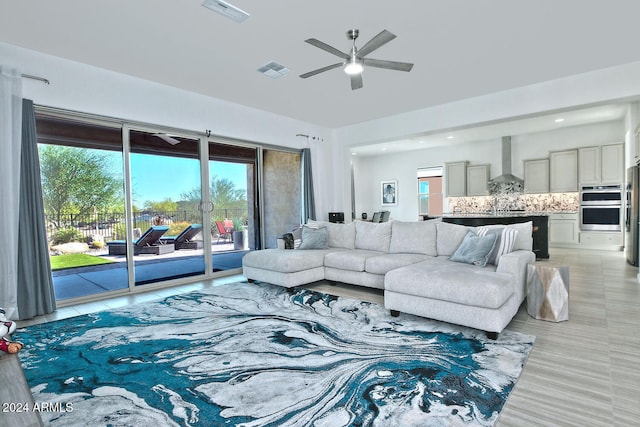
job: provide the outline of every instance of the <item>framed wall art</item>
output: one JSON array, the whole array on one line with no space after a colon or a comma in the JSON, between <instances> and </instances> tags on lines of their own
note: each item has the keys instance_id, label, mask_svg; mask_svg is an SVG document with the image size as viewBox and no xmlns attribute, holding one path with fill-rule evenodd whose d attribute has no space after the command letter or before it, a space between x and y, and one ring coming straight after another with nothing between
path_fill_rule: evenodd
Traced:
<instances>
[{"instance_id":1,"label":"framed wall art","mask_svg":"<svg viewBox=\"0 0 640 427\"><path fill-rule=\"evenodd\" d=\"M390 181L381 181L381 206L392 206L397 205L398 191L397 185L397 181L394 180Z\"/></svg>"}]
</instances>

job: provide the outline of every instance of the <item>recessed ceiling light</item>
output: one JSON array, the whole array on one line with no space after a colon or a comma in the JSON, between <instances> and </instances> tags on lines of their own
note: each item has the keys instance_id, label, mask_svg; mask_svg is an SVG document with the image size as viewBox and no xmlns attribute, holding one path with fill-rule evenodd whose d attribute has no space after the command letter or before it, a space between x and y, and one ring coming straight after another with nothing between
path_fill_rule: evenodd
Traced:
<instances>
[{"instance_id":1,"label":"recessed ceiling light","mask_svg":"<svg viewBox=\"0 0 640 427\"><path fill-rule=\"evenodd\" d=\"M356 152L352 152L352 153L350 154L354 156L358 154Z\"/></svg>"},{"instance_id":2,"label":"recessed ceiling light","mask_svg":"<svg viewBox=\"0 0 640 427\"><path fill-rule=\"evenodd\" d=\"M248 13L222 0L203 0L202 6L214 11L237 22L242 22L250 16Z\"/></svg>"},{"instance_id":3,"label":"recessed ceiling light","mask_svg":"<svg viewBox=\"0 0 640 427\"><path fill-rule=\"evenodd\" d=\"M559 118L555 119L555 121L556 123L560 123L564 121L566 119L562 118Z\"/></svg>"},{"instance_id":4,"label":"recessed ceiling light","mask_svg":"<svg viewBox=\"0 0 640 427\"><path fill-rule=\"evenodd\" d=\"M450 135L450 136L447 137L447 139L453 139L454 137Z\"/></svg>"}]
</instances>

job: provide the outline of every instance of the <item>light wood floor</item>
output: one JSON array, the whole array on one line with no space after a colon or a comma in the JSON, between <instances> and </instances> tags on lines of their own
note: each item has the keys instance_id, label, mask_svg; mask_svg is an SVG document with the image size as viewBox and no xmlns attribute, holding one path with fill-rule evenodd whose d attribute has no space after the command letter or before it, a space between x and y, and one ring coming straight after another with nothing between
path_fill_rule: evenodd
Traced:
<instances>
[{"instance_id":1,"label":"light wood floor","mask_svg":"<svg viewBox=\"0 0 640 427\"><path fill-rule=\"evenodd\" d=\"M627 264L623 253L564 249L551 249L550 259L539 264L570 266L569 321L556 323L533 319L527 314L525 304L507 328L536 336L536 342L523 373L501 414L498 426L640 426L640 285L637 280L638 269ZM242 276L235 275L205 283L199 283L60 309L56 313L26 322L19 322L19 327L126 305L240 280ZM322 282L308 287L326 292L382 304L382 292L348 285L331 286Z\"/></svg>"}]
</instances>

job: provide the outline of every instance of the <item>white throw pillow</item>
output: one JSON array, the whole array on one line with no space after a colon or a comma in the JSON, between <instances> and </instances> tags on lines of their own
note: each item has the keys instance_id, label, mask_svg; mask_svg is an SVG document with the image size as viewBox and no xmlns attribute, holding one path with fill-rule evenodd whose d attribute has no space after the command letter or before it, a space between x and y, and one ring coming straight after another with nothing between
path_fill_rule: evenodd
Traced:
<instances>
[{"instance_id":1,"label":"white throw pillow","mask_svg":"<svg viewBox=\"0 0 640 427\"><path fill-rule=\"evenodd\" d=\"M523 250L532 251L533 247L533 221L523 222L525 223L504 224L488 225L484 227L490 228L501 228L507 226L514 229L518 230L518 235L517 235L513 250Z\"/></svg>"},{"instance_id":2,"label":"white throw pillow","mask_svg":"<svg viewBox=\"0 0 640 427\"><path fill-rule=\"evenodd\" d=\"M488 263L497 265L501 256L511 252L514 250L515 245L518 234L518 229L510 226L502 227L491 227L481 226L476 228L476 233L480 236L484 236L494 234L497 236L495 245L488 258Z\"/></svg>"}]
</instances>

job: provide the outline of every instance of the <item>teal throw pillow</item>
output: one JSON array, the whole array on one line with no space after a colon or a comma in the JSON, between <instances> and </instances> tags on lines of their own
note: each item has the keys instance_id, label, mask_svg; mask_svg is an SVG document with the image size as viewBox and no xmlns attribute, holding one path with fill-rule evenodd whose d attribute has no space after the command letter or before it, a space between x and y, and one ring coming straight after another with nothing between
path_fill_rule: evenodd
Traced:
<instances>
[{"instance_id":1,"label":"teal throw pillow","mask_svg":"<svg viewBox=\"0 0 640 427\"><path fill-rule=\"evenodd\" d=\"M458 248L450 258L451 261L466 263L484 267L488 261L489 255L494 247L496 240L496 234L490 234L483 236L479 236L472 231L469 231Z\"/></svg>"},{"instance_id":2,"label":"teal throw pillow","mask_svg":"<svg viewBox=\"0 0 640 427\"><path fill-rule=\"evenodd\" d=\"M302 241L298 249L328 249L328 233L326 227L321 227L316 229L305 226L302 229Z\"/></svg>"}]
</instances>

